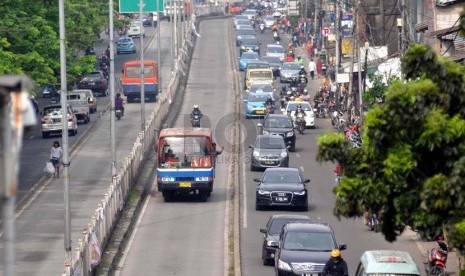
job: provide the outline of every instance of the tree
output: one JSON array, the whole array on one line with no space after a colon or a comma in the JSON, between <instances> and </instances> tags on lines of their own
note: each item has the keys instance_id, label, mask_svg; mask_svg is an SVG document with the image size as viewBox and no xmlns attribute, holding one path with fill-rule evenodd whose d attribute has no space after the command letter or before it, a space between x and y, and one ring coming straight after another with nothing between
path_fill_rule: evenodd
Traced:
<instances>
[{"instance_id":1,"label":"tree","mask_svg":"<svg viewBox=\"0 0 465 276\"><path fill-rule=\"evenodd\" d=\"M377 103L379 103L384 102L386 94L386 92L390 84L399 79L397 78L392 76L387 80L387 84L383 82L383 76L381 75L373 74L369 76L373 83L372 87L366 90L363 94L363 103L365 107L367 110L371 108Z\"/></svg>"},{"instance_id":2,"label":"tree","mask_svg":"<svg viewBox=\"0 0 465 276\"><path fill-rule=\"evenodd\" d=\"M408 225L416 230L424 237L435 237L444 229L448 230L450 244L465 254L465 158L463 154L465 147L465 67L439 57L425 45L411 45L402 62L402 70L407 82L396 81L389 86L384 103L374 106L367 114L363 127L363 146L355 149L341 134L329 133L319 138L318 160L338 162L342 165L344 177L340 185L334 191L336 195L335 215L339 217L355 217L362 216L365 210L371 212L382 211L382 232L387 241L394 241Z\"/></svg>"}]
</instances>

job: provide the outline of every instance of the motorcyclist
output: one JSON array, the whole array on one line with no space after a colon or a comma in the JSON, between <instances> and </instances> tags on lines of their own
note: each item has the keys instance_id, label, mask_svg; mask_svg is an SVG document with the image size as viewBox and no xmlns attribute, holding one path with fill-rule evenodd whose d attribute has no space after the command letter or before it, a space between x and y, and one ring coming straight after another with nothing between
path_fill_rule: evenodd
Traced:
<instances>
[{"instance_id":1,"label":"motorcyclist","mask_svg":"<svg viewBox=\"0 0 465 276\"><path fill-rule=\"evenodd\" d=\"M295 60L296 63L302 66L303 66L303 60L301 56L299 54Z\"/></svg>"},{"instance_id":2,"label":"motorcyclist","mask_svg":"<svg viewBox=\"0 0 465 276\"><path fill-rule=\"evenodd\" d=\"M299 74L299 78L301 75L305 76L305 83L308 83L307 73L303 65L301 65L300 68L300 70L298 74ZM300 57L301 56L297 57L300 58Z\"/></svg>"},{"instance_id":3,"label":"motorcyclist","mask_svg":"<svg viewBox=\"0 0 465 276\"><path fill-rule=\"evenodd\" d=\"M202 116L202 112L200 110L198 105L194 105L193 108L191 115L191 119L192 118L196 115L199 116L200 119Z\"/></svg>"},{"instance_id":4,"label":"motorcyclist","mask_svg":"<svg viewBox=\"0 0 465 276\"><path fill-rule=\"evenodd\" d=\"M272 106L270 107L274 107L274 102L271 96L268 96L266 101L265 102L265 107Z\"/></svg>"},{"instance_id":5,"label":"motorcyclist","mask_svg":"<svg viewBox=\"0 0 465 276\"><path fill-rule=\"evenodd\" d=\"M339 276L349 276L347 264L343 258L341 256L341 252L337 249L335 249L331 251L331 256L327 262L326 262L322 275Z\"/></svg>"},{"instance_id":6,"label":"motorcyclist","mask_svg":"<svg viewBox=\"0 0 465 276\"><path fill-rule=\"evenodd\" d=\"M311 98L309 94L307 89L304 89L303 94L301 97L302 100L308 102L312 99Z\"/></svg>"},{"instance_id":7,"label":"motorcyclist","mask_svg":"<svg viewBox=\"0 0 465 276\"><path fill-rule=\"evenodd\" d=\"M116 94L115 103L115 110L121 110L121 115L124 116L124 102L122 98L120 93L118 93Z\"/></svg>"},{"instance_id":8,"label":"motorcyclist","mask_svg":"<svg viewBox=\"0 0 465 276\"><path fill-rule=\"evenodd\" d=\"M302 114L304 118L306 115L306 114L301 105L302 104L298 104L296 108L295 114L296 118L299 114Z\"/></svg>"}]
</instances>

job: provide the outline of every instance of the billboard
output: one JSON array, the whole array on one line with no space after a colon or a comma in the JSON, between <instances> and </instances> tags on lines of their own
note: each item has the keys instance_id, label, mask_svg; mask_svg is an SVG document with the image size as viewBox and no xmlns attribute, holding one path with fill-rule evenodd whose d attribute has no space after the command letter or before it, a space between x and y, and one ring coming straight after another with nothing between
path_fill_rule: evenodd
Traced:
<instances>
[{"instance_id":1,"label":"billboard","mask_svg":"<svg viewBox=\"0 0 465 276\"><path fill-rule=\"evenodd\" d=\"M122 13L139 13L140 10L139 5L139 0L119 0L119 12ZM164 0L148 0L143 0L144 7L143 8L143 12L151 12L164 11ZM157 6L156 8L157 1L158 1L159 6L157 10Z\"/></svg>"},{"instance_id":2,"label":"billboard","mask_svg":"<svg viewBox=\"0 0 465 276\"><path fill-rule=\"evenodd\" d=\"M351 13L344 13L341 19L341 34L342 38L348 38L352 37L353 25L354 25L353 18L353 14Z\"/></svg>"}]
</instances>

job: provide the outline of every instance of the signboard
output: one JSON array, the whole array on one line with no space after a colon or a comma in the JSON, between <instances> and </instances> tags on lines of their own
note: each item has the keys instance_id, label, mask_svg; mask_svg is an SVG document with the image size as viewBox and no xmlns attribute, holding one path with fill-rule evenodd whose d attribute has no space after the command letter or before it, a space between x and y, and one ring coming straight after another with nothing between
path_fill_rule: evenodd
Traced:
<instances>
[{"instance_id":1,"label":"signboard","mask_svg":"<svg viewBox=\"0 0 465 276\"><path fill-rule=\"evenodd\" d=\"M348 38L352 37L353 25L354 24L353 19L353 15L350 13L344 13L341 19L341 34L342 38Z\"/></svg>"},{"instance_id":2,"label":"signboard","mask_svg":"<svg viewBox=\"0 0 465 276\"><path fill-rule=\"evenodd\" d=\"M119 12L122 13L139 13L140 10L139 5L139 0L119 0ZM142 0L144 1L142 1L144 5L143 12L151 12L164 11L164 0ZM159 5L158 10L156 6L157 1L158 1Z\"/></svg>"},{"instance_id":3,"label":"signboard","mask_svg":"<svg viewBox=\"0 0 465 276\"><path fill-rule=\"evenodd\" d=\"M337 83L349 83L350 81L349 77L349 73L338 73L336 77Z\"/></svg>"},{"instance_id":4,"label":"signboard","mask_svg":"<svg viewBox=\"0 0 465 276\"><path fill-rule=\"evenodd\" d=\"M342 55L350 55L351 53L351 41L348 39L342 39L341 48Z\"/></svg>"},{"instance_id":5,"label":"signboard","mask_svg":"<svg viewBox=\"0 0 465 276\"><path fill-rule=\"evenodd\" d=\"M328 37L330 35L331 31L329 27L324 27L323 26L322 33L324 37Z\"/></svg>"}]
</instances>

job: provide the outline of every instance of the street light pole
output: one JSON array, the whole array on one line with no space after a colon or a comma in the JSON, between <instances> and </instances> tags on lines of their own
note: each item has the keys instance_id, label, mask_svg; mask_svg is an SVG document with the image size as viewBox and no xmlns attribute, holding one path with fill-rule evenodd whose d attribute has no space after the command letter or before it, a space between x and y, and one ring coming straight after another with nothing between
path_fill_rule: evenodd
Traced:
<instances>
[{"instance_id":1,"label":"street light pole","mask_svg":"<svg viewBox=\"0 0 465 276\"><path fill-rule=\"evenodd\" d=\"M160 10L160 0L156 0L157 9L157 26L158 30L157 45L157 70L158 90L160 94L162 91L162 87L161 68L161 29Z\"/></svg>"},{"instance_id":2,"label":"street light pole","mask_svg":"<svg viewBox=\"0 0 465 276\"><path fill-rule=\"evenodd\" d=\"M64 204L64 219L65 229L64 238L65 260L65 268L70 271L71 259L71 223L69 179L69 167L70 163L69 159L68 124L67 101L67 86L66 63L65 25L65 17L64 0L59 0L59 30L60 52L60 67L61 89L62 128L62 132L63 172Z\"/></svg>"},{"instance_id":3,"label":"street light pole","mask_svg":"<svg viewBox=\"0 0 465 276\"><path fill-rule=\"evenodd\" d=\"M140 85L141 93L140 97L141 105L141 131L145 131L145 123L146 119L145 112L145 82L144 77L145 73L144 62L144 40L145 32L143 24L143 11L144 5L142 0L139 0L139 10L140 28L141 32L140 39ZM145 141L145 139L142 140Z\"/></svg>"},{"instance_id":4,"label":"street light pole","mask_svg":"<svg viewBox=\"0 0 465 276\"><path fill-rule=\"evenodd\" d=\"M396 20L398 31L398 44L399 56L402 57L403 57L403 18L397 18Z\"/></svg>"},{"instance_id":5,"label":"street light pole","mask_svg":"<svg viewBox=\"0 0 465 276\"><path fill-rule=\"evenodd\" d=\"M116 167L116 145L115 122L115 82L114 59L114 33L113 10L113 0L109 0L109 27L110 43L109 47L110 51L109 57L110 61L110 68L109 81L110 87L110 101L111 105L110 114L110 124L111 146L112 157L111 168L111 173L112 179L116 176L117 172Z\"/></svg>"},{"instance_id":6,"label":"street light pole","mask_svg":"<svg viewBox=\"0 0 465 276\"><path fill-rule=\"evenodd\" d=\"M364 69L364 74L363 91L367 90L366 89L367 75L368 74L367 61L369 49L369 43L368 41L364 43L365 52Z\"/></svg>"},{"instance_id":7,"label":"street light pole","mask_svg":"<svg viewBox=\"0 0 465 276\"><path fill-rule=\"evenodd\" d=\"M174 11L173 6L173 0L169 0L170 6L169 4L170 9L168 10L169 14L170 21L171 25L170 40L170 44L171 60L170 58L171 64L171 72L175 71L174 70L174 55L175 57L174 50L174 38L173 33L175 28L173 24L173 15ZM166 7L165 8L166 10Z\"/></svg>"}]
</instances>

